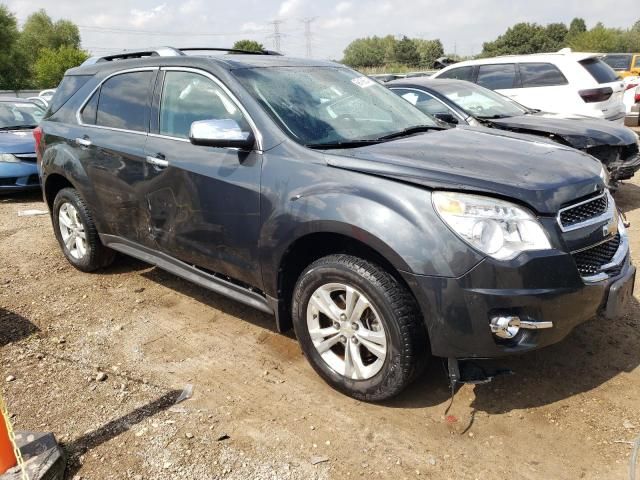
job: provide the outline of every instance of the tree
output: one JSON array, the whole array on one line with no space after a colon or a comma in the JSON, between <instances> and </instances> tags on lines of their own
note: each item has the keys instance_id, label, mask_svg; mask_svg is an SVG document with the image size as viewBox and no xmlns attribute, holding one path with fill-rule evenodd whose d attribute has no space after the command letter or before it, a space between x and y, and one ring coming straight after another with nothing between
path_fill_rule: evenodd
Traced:
<instances>
[{"instance_id":1,"label":"tree","mask_svg":"<svg viewBox=\"0 0 640 480\"><path fill-rule=\"evenodd\" d=\"M637 20L631 28L632 33L633 32L637 32L640 33L640 19L638 20Z\"/></svg>"},{"instance_id":2,"label":"tree","mask_svg":"<svg viewBox=\"0 0 640 480\"><path fill-rule=\"evenodd\" d=\"M45 48L40 51L40 55L34 66L35 82L40 88L54 88L59 84L66 70L79 65L89 57L87 53L72 46L63 45L55 49L49 48Z\"/></svg>"},{"instance_id":3,"label":"tree","mask_svg":"<svg viewBox=\"0 0 640 480\"><path fill-rule=\"evenodd\" d=\"M0 89L8 89L15 90L21 88L26 84L28 72L25 67L26 63L21 53L17 48L20 33L19 33L15 16L7 9L4 5L0 4L0 44L3 48L0 48Z\"/></svg>"},{"instance_id":4,"label":"tree","mask_svg":"<svg viewBox=\"0 0 640 480\"><path fill-rule=\"evenodd\" d=\"M550 24L544 27L535 23L518 23L508 29L493 42L484 42L481 56L486 57L515 54L527 54L556 51L565 46L566 39L568 32L567 27L561 23L556 23Z\"/></svg>"},{"instance_id":5,"label":"tree","mask_svg":"<svg viewBox=\"0 0 640 480\"><path fill-rule=\"evenodd\" d=\"M355 68L368 67L375 67L384 65L386 63L386 48L384 39L375 36L373 37L361 38L353 41L345 48L343 62L344 63Z\"/></svg>"},{"instance_id":6,"label":"tree","mask_svg":"<svg viewBox=\"0 0 640 480\"><path fill-rule=\"evenodd\" d=\"M419 66L428 69L434 67L435 60L444 55L444 49L440 39L432 40L413 39L420 58L419 61Z\"/></svg>"},{"instance_id":7,"label":"tree","mask_svg":"<svg viewBox=\"0 0 640 480\"><path fill-rule=\"evenodd\" d=\"M575 38L577 36L587 31L586 23L583 18L575 17L571 22L569 27L568 34L569 39Z\"/></svg>"},{"instance_id":8,"label":"tree","mask_svg":"<svg viewBox=\"0 0 640 480\"><path fill-rule=\"evenodd\" d=\"M394 61L397 63L410 66L417 66L420 62L420 55L413 40L409 39L407 36L403 36L401 40L397 41L393 49Z\"/></svg>"},{"instance_id":9,"label":"tree","mask_svg":"<svg viewBox=\"0 0 640 480\"><path fill-rule=\"evenodd\" d=\"M610 52L633 52L640 51L640 34L631 30L627 31L613 28L606 28L603 24L599 23L593 28L571 39L569 45L574 51L597 52L605 53Z\"/></svg>"},{"instance_id":10,"label":"tree","mask_svg":"<svg viewBox=\"0 0 640 480\"><path fill-rule=\"evenodd\" d=\"M253 40L243 39L244 40L239 40L234 43L232 48L234 49L255 52L260 52L264 50L264 46L258 42Z\"/></svg>"}]
</instances>

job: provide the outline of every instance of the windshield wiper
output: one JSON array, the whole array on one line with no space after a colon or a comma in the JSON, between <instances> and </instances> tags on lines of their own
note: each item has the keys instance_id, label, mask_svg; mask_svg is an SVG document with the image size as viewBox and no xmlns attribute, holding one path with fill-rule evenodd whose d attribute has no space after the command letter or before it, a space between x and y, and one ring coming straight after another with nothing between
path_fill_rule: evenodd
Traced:
<instances>
[{"instance_id":1,"label":"windshield wiper","mask_svg":"<svg viewBox=\"0 0 640 480\"><path fill-rule=\"evenodd\" d=\"M378 139L360 139L356 140L352 140L327 143L314 143L306 144L305 146L312 149L331 149L352 148L356 148L375 144L380 143Z\"/></svg>"},{"instance_id":2,"label":"windshield wiper","mask_svg":"<svg viewBox=\"0 0 640 480\"><path fill-rule=\"evenodd\" d=\"M0 127L0 131L11 130L29 129L33 129L37 127L37 125L16 125L14 126L4 126Z\"/></svg>"},{"instance_id":3,"label":"windshield wiper","mask_svg":"<svg viewBox=\"0 0 640 480\"><path fill-rule=\"evenodd\" d=\"M510 117L510 115L506 115L496 114L495 115L489 116L477 116L476 118L484 120L501 119Z\"/></svg>"},{"instance_id":4,"label":"windshield wiper","mask_svg":"<svg viewBox=\"0 0 640 480\"><path fill-rule=\"evenodd\" d=\"M417 133L424 132L432 130L443 130L447 128L445 127L434 126L428 125L419 125L404 129L400 131L388 134L377 138L380 141L385 140L407 136Z\"/></svg>"}]
</instances>

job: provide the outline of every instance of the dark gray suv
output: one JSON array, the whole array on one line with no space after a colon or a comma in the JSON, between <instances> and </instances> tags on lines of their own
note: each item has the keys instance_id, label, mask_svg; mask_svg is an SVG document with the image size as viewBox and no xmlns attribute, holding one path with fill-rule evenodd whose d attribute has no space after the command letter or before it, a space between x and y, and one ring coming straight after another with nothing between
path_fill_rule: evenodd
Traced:
<instances>
[{"instance_id":1,"label":"dark gray suv","mask_svg":"<svg viewBox=\"0 0 640 480\"><path fill-rule=\"evenodd\" d=\"M167 48L94 59L67 73L36 135L44 196L51 212L54 232L69 262L87 273L110 264L116 251L136 257L219 293L274 315L280 332L293 326L303 350L314 369L332 386L359 399L380 400L398 393L419 373L431 356L447 357L454 378L458 359L494 357L531 350L560 341L578 324L600 313L612 318L620 315L632 292L635 269L630 263L627 236L599 161L583 153L551 142L483 128L446 128L376 82L338 64L263 54L216 55Z\"/></svg>"}]
</instances>

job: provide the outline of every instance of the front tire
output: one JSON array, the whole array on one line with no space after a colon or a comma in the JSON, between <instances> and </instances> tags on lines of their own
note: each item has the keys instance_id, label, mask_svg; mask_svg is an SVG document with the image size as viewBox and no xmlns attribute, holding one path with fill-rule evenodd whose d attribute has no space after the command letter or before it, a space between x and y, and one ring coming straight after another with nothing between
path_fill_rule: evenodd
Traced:
<instances>
[{"instance_id":1,"label":"front tire","mask_svg":"<svg viewBox=\"0 0 640 480\"><path fill-rule=\"evenodd\" d=\"M52 215L53 224L55 235L68 261L76 268L84 272L91 272L107 266L113 262L115 255L114 251L105 247L101 242L91 212L79 193L74 188L66 188L59 191L54 200Z\"/></svg>"},{"instance_id":2,"label":"front tire","mask_svg":"<svg viewBox=\"0 0 640 480\"><path fill-rule=\"evenodd\" d=\"M382 268L368 261L348 255L331 255L318 260L304 270L295 287L292 306L294 328L304 354L318 374L334 388L357 399L369 401L380 401L398 394L423 370L429 353L425 329L419 310L413 297L404 285Z\"/></svg>"}]
</instances>

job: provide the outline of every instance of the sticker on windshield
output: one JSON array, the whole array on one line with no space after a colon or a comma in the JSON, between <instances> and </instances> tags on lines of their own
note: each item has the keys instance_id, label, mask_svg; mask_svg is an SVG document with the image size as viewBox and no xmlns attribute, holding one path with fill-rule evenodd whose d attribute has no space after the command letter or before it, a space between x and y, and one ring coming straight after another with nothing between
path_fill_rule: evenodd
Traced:
<instances>
[{"instance_id":1,"label":"sticker on windshield","mask_svg":"<svg viewBox=\"0 0 640 480\"><path fill-rule=\"evenodd\" d=\"M375 84L375 81L365 76L360 76L362 77L358 77L351 79L351 82L360 87L361 88L367 88Z\"/></svg>"}]
</instances>

